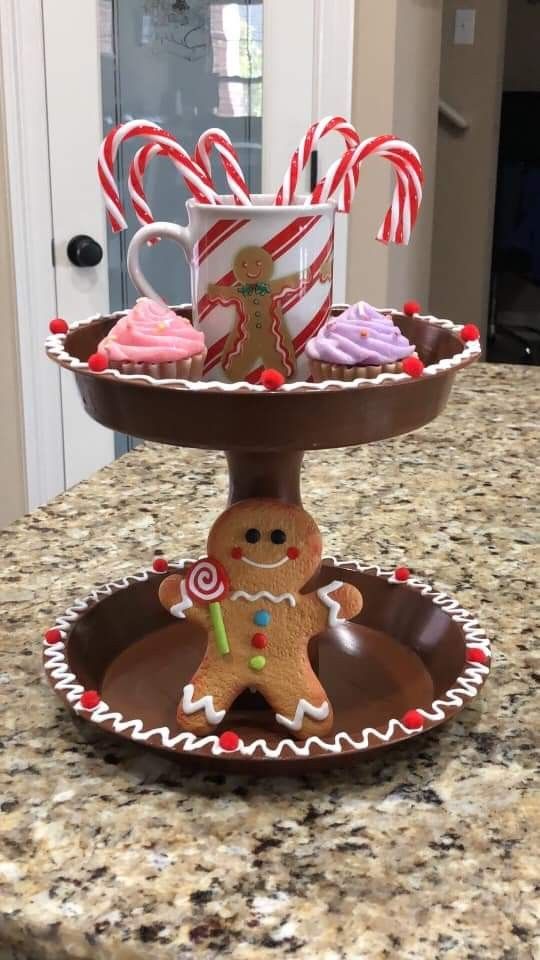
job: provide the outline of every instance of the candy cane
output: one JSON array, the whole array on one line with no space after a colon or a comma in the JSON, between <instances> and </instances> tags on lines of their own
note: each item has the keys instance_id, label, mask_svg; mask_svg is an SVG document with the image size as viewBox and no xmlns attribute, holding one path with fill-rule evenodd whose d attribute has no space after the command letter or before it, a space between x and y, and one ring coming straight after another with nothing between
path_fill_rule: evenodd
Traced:
<instances>
[{"instance_id":1,"label":"candy cane","mask_svg":"<svg viewBox=\"0 0 540 960\"><path fill-rule=\"evenodd\" d=\"M333 132L341 134L348 149L354 147L360 143L360 138L356 130L345 118L338 116L328 116L311 125L292 156L283 180L275 199L275 205L286 205L294 203L296 192L301 175L306 167L311 156L322 138ZM339 200L338 209L344 211L349 209L357 185L358 169L354 167L348 171L344 181L343 192Z\"/></svg>"},{"instance_id":2,"label":"candy cane","mask_svg":"<svg viewBox=\"0 0 540 960\"><path fill-rule=\"evenodd\" d=\"M211 558L203 558L195 563L188 572L185 582L187 592L191 600L196 604L208 605L216 646L220 654L224 655L230 653L230 648L219 601L227 598L230 588L228 575L222 565L217 561Z\"/></svg>"},{"instance_id":3,"label":"candy cane","mask_svg":"<svg viewBox=\"0 0 540 960\"><path fill-rule=\"evenodd\" d=\"M117 185L114 176L114 165L119 150L124 141L137 136L148 139L154 144L158 144L166 150L167 154L179 168L193 196L201 202L213 204L217 202L217 196L210 183L207 176L180 145L172 134L162 129L159 125L149 121L134 120L116 127L108 134L101 146L98 159L98 175L104 193L105 203L110 223L114 232L119 232L127 227Z\"/></svg>"},{"instance_id":4,"label":"candy cane","mask_svg":"<svg viewBox=\"0 0 540 960\"><path fill-rule=\"evenodd\" d=\"M391 205L376 237L384 243L393 242L407 244L417 216L422 197L423 169L417 152L411 145L388 135L366 139L356 147L345 152L342 157L333 164L315 188L309 201L313 203L323 202L333 195L354 168L359 172L363 162L370 156L377 156L390 160L393 166L397 181Z\"/></svg>"},{"instance_id":5,"label":"candy cane","mask_svg":"<svg viewBox=\"0 0 540 960\"><path fill-rule=\"evenodd\" d=\"M202 134L197 143L194 155L194 160L204 171L212 182L212 174L210 156L212 148L216 149L225 172L227 181L237 205L247 205L251 204L250 192L238 160L237 153L228 135L222 130L218 128L210 128Z\"/></svg>"}]
</instances>

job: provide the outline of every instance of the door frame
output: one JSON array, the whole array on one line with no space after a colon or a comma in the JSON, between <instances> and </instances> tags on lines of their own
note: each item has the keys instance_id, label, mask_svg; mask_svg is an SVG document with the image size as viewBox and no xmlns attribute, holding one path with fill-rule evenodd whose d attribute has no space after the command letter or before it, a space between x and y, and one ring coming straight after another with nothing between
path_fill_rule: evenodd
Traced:
<instances>
[{"instance_id":1,"label":"door frame","mask_svg":"<svg viewBox=\"0 0 540 960\"><path fill-rule=\"evenodd\" d=\"M45 503L66 488L66 478L60 369L45 358L43 343L48 331L48 321L58 313L58 297L52 247L54 237L42 0L2 0L0 7L0 53L6 105L6 149L8 162L18 321L19 371L22 395L28 510ZM313 93L310 113L312 119L330 113L351 114L354 23L354 0L295 0L267 0L264 12L264 62L270 65L271 56L275 62L283 48L278 39L309 30L313 38ZM274 109L284 108L283 121L291 131L277 150L267 151L262 180L275 186L298 140L298 131L291 122L290 83L281 57L280 68L273 72L272 108L263 92L263 130L276 121ZM346 260L347 218L341 216L336 239L339 266L335 279L335 298L344 301Z\"/></svg>"}]
</instances>

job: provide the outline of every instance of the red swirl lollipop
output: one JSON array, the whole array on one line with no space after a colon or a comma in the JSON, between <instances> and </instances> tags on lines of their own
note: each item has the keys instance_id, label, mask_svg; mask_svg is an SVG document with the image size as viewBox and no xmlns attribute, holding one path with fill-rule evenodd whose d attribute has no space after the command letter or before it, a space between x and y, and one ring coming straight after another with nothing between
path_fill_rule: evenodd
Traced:
<instances>
[{"instance_id":1,"label":"red swirl lollipop","mask_svg":"<svg viewBox=\"0 0 540 960\"><path fill-rule=\"evenodd\" d=\"M230 589L229 579L226 571L220 563L212 558L204 558L195 562L188 572L185 582L187 592L191 600L197 605L208 605L217 648L221 655L229 653L230 649L221 611L220 601L225 600L228 596Z\"/></svg>"}]
</instances>

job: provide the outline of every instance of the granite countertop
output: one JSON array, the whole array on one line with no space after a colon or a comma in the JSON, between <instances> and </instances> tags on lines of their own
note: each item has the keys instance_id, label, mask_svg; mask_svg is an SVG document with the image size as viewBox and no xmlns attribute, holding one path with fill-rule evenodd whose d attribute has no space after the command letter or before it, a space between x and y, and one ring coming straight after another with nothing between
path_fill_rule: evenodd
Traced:
<instances>
[{"instance_id":1,"label":"granite countertop","mask_svg":"<svg viewBox=\"0 0 540 960\"><path fill-rule=\"evenodd\" d=\"M406 560L418 574L454 594L478 615L495 648L493 676L483 691L452 724L343 769L298 779L256 780L187 772L179 763L73 722L46 683L42 672L40 635L59 612L95 585L148 565L156 548L178 558L202 551L209 520L223 508L227 483L222 455L147 445L0 533L3 560L0 591L0 960L122 960L232 957L247 960L289 956L322 960L417 960L517 960L539 956L534 835L538 840L539 802L533 791L534 737L539 725L534 699L540 664L533 647L538 531L532 526L537 502L540 371L534 368L480 365L460 376L445 414L419 433L363 448L309 454L304 482L304 503L320 522L327 552L393 566Z\"/></svg>"}]
</instances>

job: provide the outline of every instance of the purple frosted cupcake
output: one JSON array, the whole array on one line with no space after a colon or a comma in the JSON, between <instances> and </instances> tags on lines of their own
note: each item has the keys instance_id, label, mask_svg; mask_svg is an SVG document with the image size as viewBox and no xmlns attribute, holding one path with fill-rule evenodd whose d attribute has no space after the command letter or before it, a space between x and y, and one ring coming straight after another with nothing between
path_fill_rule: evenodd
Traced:
<instances>
[{"instance_id":1,"label":"purple frosted cupcake","mask_svg":"<svg viewBox=\"0 0 540 960\"><path fill-rule=\"evenodd\" d=\"M402 373L402 362L405 358L415 354L415 348L401 332L390 315L384 315L365 302L360 301L336 317L331 317L317 335L307 342L306 351L310 361L310 367L314 380L318 382L330 379L353 380L359 378L373 378L382 373Z\"/></svg>"}]
</instances>

